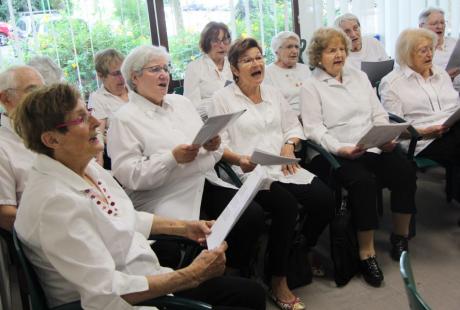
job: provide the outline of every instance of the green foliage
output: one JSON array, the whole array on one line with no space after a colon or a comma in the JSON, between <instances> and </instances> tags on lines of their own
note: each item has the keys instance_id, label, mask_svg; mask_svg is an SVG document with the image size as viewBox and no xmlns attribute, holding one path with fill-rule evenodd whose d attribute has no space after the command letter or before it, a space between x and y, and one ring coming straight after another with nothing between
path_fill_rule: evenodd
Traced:
<instances>
[{"instance_id":1,"label":"green foliage","mask_svg":"<svg viewBox=\"0 0 460 310\"><path fill-rule=\"evenodd\" d=\"M171 53L173 68L172 75L175 80L184 78L184 75L187 64L195 59L200 56L201 52L198 45L200 33L182 32L175 36L168 37L169 49Z\"/></svg>"}]
</instances>

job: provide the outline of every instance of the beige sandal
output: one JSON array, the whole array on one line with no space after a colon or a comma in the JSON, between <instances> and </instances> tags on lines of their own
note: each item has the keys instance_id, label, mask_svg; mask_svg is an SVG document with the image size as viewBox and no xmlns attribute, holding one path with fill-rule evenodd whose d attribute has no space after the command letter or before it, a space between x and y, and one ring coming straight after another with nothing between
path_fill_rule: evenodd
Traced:
<instances>
[{"instance_id":1,"label":"beige sandal","mask_svg":"<svg viewBox=\"0 0 460 310\"><path fill-rule=\"evenodd\" d=\"M299 297L296 296L291 302L282 301L273 294L270 291L269 295L276 305L282 310L305 310L306 308L305 304L301 301Z\"/></svg>"}]
</instances>

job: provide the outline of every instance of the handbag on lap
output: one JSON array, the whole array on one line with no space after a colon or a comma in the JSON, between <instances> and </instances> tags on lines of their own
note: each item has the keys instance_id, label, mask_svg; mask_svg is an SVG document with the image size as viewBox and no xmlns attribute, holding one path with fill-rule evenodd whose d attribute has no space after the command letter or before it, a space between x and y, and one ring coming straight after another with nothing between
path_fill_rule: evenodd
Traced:
<instances>
[{"instance_id":1,"label":"handbag on lap","mask_svg":"<svg viewBox=\"0 0 460 310\"><path fill-rule=\"evenodd\" d=\"M336 211L335 217L330 224L330 235L331 255L334 266L334 280L339 287L347 284L359 270L359 249L355 230L352 223L351 216L347 203L347 199L345 197Z\"/></svg>"}]
</instances>

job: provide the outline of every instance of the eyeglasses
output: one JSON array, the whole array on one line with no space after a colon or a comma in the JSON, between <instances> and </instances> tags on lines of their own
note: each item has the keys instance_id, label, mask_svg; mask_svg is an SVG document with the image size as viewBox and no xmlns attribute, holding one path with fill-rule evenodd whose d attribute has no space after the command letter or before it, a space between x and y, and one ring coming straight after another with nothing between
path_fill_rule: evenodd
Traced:
<instances>
[{"instance_id":1,"label":"eyeglasses","mask_svg":"<svg viewBox=\"0 0 460 310\"><path fill-rule=\"evenodd\" d=\"M107 74L113 77L118 77L122 76L122 72L120 70L116 70L118 71L110 72Z\"/></svg>"},{"instance_id":2,"label":"eyeglasses","mask_svg":"<svg viewBox=\"0 0 460 310\"><path fill-rule=\"evenodd\" d=\"M435 27L439 25L444 26L446 25L446 21L437 21L433 23L428 23L429 26Z\"/></svg>"},{"instance_id":3,"label":"eyeglasses","mask_svg":"<svg viewBox=\"0 0 460 310\"><path fill-rule=\"evenodd\" d=\"M149 72L154 74L158 74L162 71L163 71L168 74L171 72L171 67L168 63L168 65L161 66L159 65L147 67L142 68L141 70L145 70Z\"/></svg>"},{"instance_id":4,"label":"eyeglasses","mask_svg":"<svg viewBox=\"0 0 460 310\"><path fill-rule=\"evenodd\" d=\"M88 123L90 118L94 112L94 109L92 108L87 108L87 113L85 113L81 115L77 118L57 125L55 128L57 129L64 128L69 126L78 125L82 123Z\"/></svg>"},{"instance_id":5,"label":"eyeglasses","mask_svg":"<svg viewBox=\"0 0 460 310\"><path fill-rule=\"evenodd\" d=\"M264 57L261 55L259 55L253 58L249 57L247 57L243 58L238 61L238 63L242 63L244 65L248 65L252 63L259 64L264 63Z\"/></svg>"},{"instance_id":6,"label":"eyeglasses","mask_svg":"<svg viewBox=\"0 0 460 310\"><path fill-rule=\"evenodd\" d=\"M296 49L296 50L300 49L300 46L297 44L290 44L281 48L286 49Z\"/></svg>"},{"instance_id":7,"label":"eyeglasses","mask_svg":"<svg viewBox=\"0 0 460 310\"><path fill-rule=\"evenodd\" d=\"M422 56L424 56L428 54L428 53L433 54L433 48L430 46L426 46L421 48L420 48L415 51L417 55Z\"/></svg>"},{"instance_id":8,"label":"eyeglasses","mask_svg":"<svg viewBox=\"0 0 460 310\"><path fill-rule=\"evenodd\" d=\"M214 44L218 45L221 44L227 45L230 44L230 38L226 37L222 39L216 38L211 39L211 43Z\"/></svg>"}]
</instances>

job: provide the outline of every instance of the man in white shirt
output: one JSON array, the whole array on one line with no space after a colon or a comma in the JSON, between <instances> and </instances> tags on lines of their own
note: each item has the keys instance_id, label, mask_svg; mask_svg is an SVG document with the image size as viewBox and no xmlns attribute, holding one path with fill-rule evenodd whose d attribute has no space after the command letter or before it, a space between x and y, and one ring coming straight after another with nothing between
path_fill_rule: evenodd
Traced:
<instances>
[{"instance_id":1,"label":"man in white shirt","mask_svg":"<svg viewBox=\"0 0 460 310\"><path fill-rule=\"evenodd\" d=\"M445 69L457 42L457 39L450 37L446 37L445 34L446 24L444 11L438 8L428 8L420 13L419 18L419 27L427 29L432 31L436 34L438 39L432 63ZM447 71L453 82L454 88L458 91L460 91L460 67L455 67Z\"/></svg>"},{"instance_id":2,"label":"man in white shirt","mask_svg":"<svg viewBox=\"0 0 460 310\"><path fill-rule=\"evenodd\" d=\"M352 44L351 46L351 50L347 58L347 63L358 69L361 69L361 62L365 61L368 62L376 62L390 59L389 58L384 48L377 39L370 36L362 37L361 32L359 19L354 14L347 13L336 18L334 23L336 28L342 29L350 39Z\"/></svg>"},{"instance_id":3,"label":"man in white shirt","mask_svg":"<svg viewBox=\"0 0 460 310\"><path fill-rule=\"evenodd\" d=\"M16 66L8 69L0 74L0 101L5 111L1 116L0 139L0 227L7 230L11 230L16 216L16 210L24 187L28 172L36 155L25 147L22 140L13 129L13 125L8 115L10 115L18 104L27 93L40 86L44 85L43 78L37 70L29 66Z\"/></svg>"}]
</instances>

